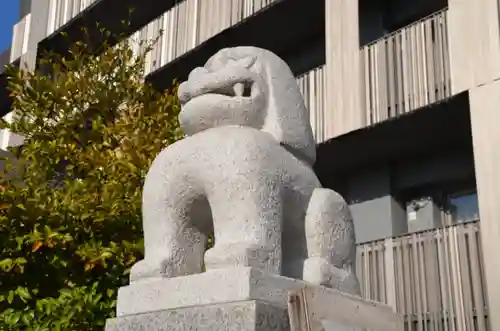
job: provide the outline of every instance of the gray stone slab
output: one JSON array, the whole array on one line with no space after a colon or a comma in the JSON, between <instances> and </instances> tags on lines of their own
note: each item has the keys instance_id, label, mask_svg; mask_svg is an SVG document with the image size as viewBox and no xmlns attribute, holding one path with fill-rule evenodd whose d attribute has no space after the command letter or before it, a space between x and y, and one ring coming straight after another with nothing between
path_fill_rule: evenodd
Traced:
<instances>
[{"instance_id":1,"label":"gray stone slab","mask_svg":"<svg viewBox=\"0 0 500 331\"><path fill-rule=\"evenodd\" d=\"M293 290L297 290L307 285L302 281L275 275L268 274L257 269L245 267L232 268L208 271L204 273L172 278L158 278L137 282L119 289L117 308L117 316L122 316L164 310L194 306L198 306L248 300L257 300L285 308L287 307L288 293Z\"/></svg>"},{"instance_id":2,"label":"gray stone slab","mask_svg":"<svg viewBox=\"0 0 500 331\"><path fill-rule=\"evenodd\" d=\"M124 330L269 330L290 330L288 315L294 322L294 331L303 331L299 326L305 321L324 324L317 330L356 330L397 331L402 330L401 317L385 304L364 300L360 297L344 293L337 290L308 284L302 281L270 274L258 269L240 267L208 271L201 274L170 278L159 278L140 281L120 289L118 295L117 318L108 322L107 331Z\"/></svg>"},{"instance_id":3,"label":"gray stone slab","mask_svg":"<svg viewBox=\"0 0 500 331\"><path fill-rule=\"evenodd\" d=\"M298 331L309 330L314 331L359 331L363 330L376 331L404 331L404 321L401 315L394 312L392 308L385 304L378 302L363 299L359 297L346 294L320 286L307 286L298 291L290 293L288 310L291 323L291 331ZM313 328L308 329L309 325Z\"/></svg>"},{"instance_id":4,"label":"gray stone slab","mask_svg":"<svg viewBox=\"0 0 500 331\"><path fill-rule=\"evenodd\" d=\"M289 331L289 324L286 309L274 306L264 302L254 301L248 301L198 306L160 311L128 316L107 320L106 331L183 331L192 330L215 331Z\"/></svg>"},{"instance_id":5,"label":"gray stone slab","mask_svg":"<svg viewBox=\"0 0 500 331\"><path fill-rule=\"evenodd\" d=\"M404 330L404 320L402 315L398 314L388 305L378 302L363 299L359 297L341 293L321 286L306 286L299 291L290 293L289 308L289 315L293 325L292 331L302 331L304 328L304 322L311 323L315 325L321 324L325 331L338 329L339 330L359 330L364 329L374 331L400 331Z\"/></svg>"},{"instance_id":6,"label":"gray stone slab","mask_svg":"<svg viewBox=\"0 0 500 331\"><path fill-rule=\"evenodd\" d=\"M322 324L323 329L324 327L324 331L365 331L367 330L360 327L347 324L341 322L333 321L323 321Z\"/></svg>"}]
</instances>

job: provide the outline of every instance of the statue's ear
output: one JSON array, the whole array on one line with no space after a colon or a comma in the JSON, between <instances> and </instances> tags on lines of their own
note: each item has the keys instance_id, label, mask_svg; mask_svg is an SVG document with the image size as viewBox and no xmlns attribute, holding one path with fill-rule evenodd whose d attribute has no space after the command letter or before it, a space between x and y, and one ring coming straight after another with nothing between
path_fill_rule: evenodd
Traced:
<instances>
[{"instance_id":1,"label":"statue's ear","mask_svg":"<svg viewBox=\"0 0 500 331\"><path fill-rule=\"evenodd\" d=\"M309 112L305 105L301 91L300 91L295 77L286 63L273 53L266 51L262 54L265 69L266 81L269 93L268 100L268 108L266 121L262 130L269 133L284 146L298 157L305 160L310 164L314 164L316 157L316 148L309 117Z\"/></svg>"}]
</instances>

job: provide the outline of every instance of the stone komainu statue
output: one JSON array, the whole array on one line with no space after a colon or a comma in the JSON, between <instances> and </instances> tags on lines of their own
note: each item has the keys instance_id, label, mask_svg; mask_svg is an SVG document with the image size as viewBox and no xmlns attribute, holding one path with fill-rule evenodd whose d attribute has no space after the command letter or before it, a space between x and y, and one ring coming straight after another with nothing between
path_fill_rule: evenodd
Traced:
<instances>
[{"instance_id":1,"label":"stone komainu statue","mask_svg":"<svg viewBox=\"0 0 500 331\"><path fill-rule=\"evenodd\" d=\"M253 47L237 47L220 50L203 67L194 69L179 89L182 110L179 118L182 129L188 137L166 148L155 159L146 178L143 195L143 221L145 241L145 258L132 267L131 283L154 277L173 277L202 272L204 262L207 270L239 266L255 267L276 274L304 280L316 285L322 285L359 295L359 285L353 270L355 255L355 238L352 218L348 206L341 196L332 190L322 188L312 168L315 158L315 145L306 107L293 75L286 63L269 51ZM207 235L214 230L215 246L205 252Z\"/></svg>"}]
</instances>

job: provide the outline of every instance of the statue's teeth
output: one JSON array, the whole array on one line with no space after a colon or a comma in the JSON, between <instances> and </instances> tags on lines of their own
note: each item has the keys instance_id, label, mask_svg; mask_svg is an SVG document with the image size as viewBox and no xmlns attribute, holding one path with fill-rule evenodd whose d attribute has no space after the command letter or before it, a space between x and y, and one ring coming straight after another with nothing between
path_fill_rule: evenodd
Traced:
<instances>
[{"instance_id":1,"label":"statue's teeth","mask_svg":"<svg viewBox=\"0 0 500 331\"><path fill-rule=\"evenodd\" d=\"M234 85L234 89L236 97L237 96L242 96L244 91L244 84L240 83L238 83Z\"/></svg>"}]
</instances>

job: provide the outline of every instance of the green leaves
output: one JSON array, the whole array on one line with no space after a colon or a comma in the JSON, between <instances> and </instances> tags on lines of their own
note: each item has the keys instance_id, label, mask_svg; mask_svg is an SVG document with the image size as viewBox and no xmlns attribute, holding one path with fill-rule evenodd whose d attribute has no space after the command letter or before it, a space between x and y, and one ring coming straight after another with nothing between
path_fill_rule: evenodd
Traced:
<instances>
[{"instance_id":1,"label":"green leaves","mask_svg":"<svg viewBox=\"0 0 500 331\"><path fill-rule=\"evenodd\" d=\"M26 303L28 300L32 298L32 297L29 292L27 288L23 287L18 287L15 292L19 297L22 301Z\"/></svg>"},{"instance_id":2,"label":"green leaves","mask_svg":"<svg viewBox=\"0 0 500 331\"><path fill-rule=\"evenodd\" d=\"M50 76L37 72L26 72L12 67L8 68L10 92L13 98L13 117L11 122L1 121L0 126L25 137L23 147L9 148L10 154L0 175L0 330L102 330L106 319L114 316L117 289L127 283L130 267L142 257L143 245L141 229L141 190L147 170L155 156L169 144L183 137L176 120L180 107L176 96L176 86L169 92L157 92L143 80L144 60L154 41L148 41L141 46L142 53L136 56L125 41L113 47L105 43L99 56L92 56L85 40L72 44L69 56L65 58L50 53L43 61L44 72L50 72Z\"/></svg>"},{"instance_id":3,"label":"green leaves","mask_svg":"<svg viewBox=\"0 0 500 331\"><path fill-rule=\"evenodd\" d=\"M3 330L13 330L17 329L24 330L81 330L102 329L106 320L99 317L105 312L115 305L115 301L108 296L106 300L103 299L104 295L100 293L97 283L87 286L62 289L56 297L39 299L33 307L27 307L21 310L9 308L0 313L0 325ZM111 312L111 316L115 316Z\"/></svg>"}]
</instances>

